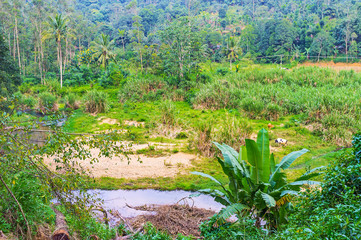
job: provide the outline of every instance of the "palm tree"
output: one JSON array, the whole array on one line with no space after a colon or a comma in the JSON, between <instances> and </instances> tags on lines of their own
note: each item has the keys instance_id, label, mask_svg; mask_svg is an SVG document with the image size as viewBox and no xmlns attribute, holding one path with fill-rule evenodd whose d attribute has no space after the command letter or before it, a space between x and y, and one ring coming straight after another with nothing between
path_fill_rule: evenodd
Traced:
<instances>
[{"instance_id":1,"label":"palm tree","mask_svg":"<svg viewBox=\"0 0 361 240\"><path fill-rule=\"evenodd\" d=\"M232 70L232 61L233 61L238 58L239 55L242 54L242 50L239 45L239 43L240 42L236 41L235 37L230 37L228 40L227 46L226 50L228 58L230 62L230 70Z\"/></svg>"},{"instance_id":2,"label":"palm tree","mask_svg":"<svg viewBox=\"0 0 361 240\"><path fill-rule=\"evenodd\" d=\"M68 18L61 15L56 14L54 18L53 18L49 16L48 19L49 30L44 33L43 39L48 39L54 37L57 44L57 60L59 64L60 72L60 84L62 88L63 82L63 65L62 54L61 39L65 37L67 34L68 29L67 26Z\"/></svg>"},{"instance_id":3,"label":"palm tree","mask_svg":"<svg viewBox=\"0 0 361 240\"><path fill-rule=\"evenodd\" d=\"M108 35L102 34L101 35L96 41L92 42L92 50L96 53L94 53L93 57L97 59L97 60L100 64L106 70L107 65L109 59L115 61L114 56L115 58L115 54L112 52L114 48L114 40L110 41Z\"/></svg>"}]
</instances>

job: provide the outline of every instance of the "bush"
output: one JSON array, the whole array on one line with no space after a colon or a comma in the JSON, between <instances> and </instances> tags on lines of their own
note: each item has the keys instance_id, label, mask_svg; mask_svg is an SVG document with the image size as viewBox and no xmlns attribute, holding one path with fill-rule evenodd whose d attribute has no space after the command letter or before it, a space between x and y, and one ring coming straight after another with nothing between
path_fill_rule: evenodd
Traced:
<instances>
[{"instance_id":1,"label":"bush","mask_svg":"<svg viewBox=\"0 0 361 240\"><path fill-rule=\"evenodd\" d=\"M40 94L39 95L38 108L42 113L46 113L56 111L58 107L57 104L57 99L55 96L48 92L44 92Z\"/></svg>"},{"instance_id":2,"label":"bush","mask_svg":"<svg viewBox=\"0 0 361 240\"><path fill-rule=\"evenodd\" d=\"M211 240L234 240L243 239L250 240L259 239L263 239L265 234L259 229L255 225L255 220L247 218L242 219L242 221L235 223L228 222L221 224L218 220L217 216L215 215L208 221L201 223L199 228L201 233L201 235L204 239Z\"/></svg>"},{"instance_id":3,"label":"bush","mask_svg":"<svg viewBox=\"0 0 361 240\"><path fill-rule=\"evenodd\" d=\"M357 154L361 141L360 135L355 135L353 142L353 150L344 150L327 169L321 189L306 192L299 200L296 206L294 213L290 218L290 225L286 226L285 231L278 233L276 239L361 239L361 196L361 164Z\"/></svg>"},{"instance_id":4,"label":"bush","mask_svg":"<svg viewBox=\"0 0 361 240\"><path fill-rule=\"evenodd\" d=\"M36 173L25 170L23 170L11 176L3 176L5 181L10 189L21 205L30 226L35 230L38 224L46 223L50 224L54 224L55 220L55 214L49 205L51 197L50 193L41 185L36 177ZM12 207L14 201L4 186L0 183L0 229L5 233L12 232L17 233L20 227L26 228L22 215L18 209Z\"/></svg>"},{"instance_id":5,"label":"bush","mask_svg":"<svg viewBox=\"0 0 361 240\"><path fill-rule=\"evenodd\" d=\"M224 76L230 72L229 68L221 67L220 67L216 69L216 73L222 76Z\"/></svg>"},{"instance_id":6,"label":"bush","mask_svg":"<svg viewBox=\"0 0 361 240\"><path fill-rule=\"evenodd\" d=\"M104 93L96 90L91 90L85 95L84 100L85 107L85 111L93 114L102 113L107 111L109 107L107 96L108 95Z\"/></svg>"},{"instance_id":7,"label":"bush","mask_svg":"<svg viewBox=\"0 0 361 240\"><path fill-rule=\"evenodd\" d=\"M52 93L55 94L59 94L61 87L59 81L55 79L46 79L45 82L45 86L47 87L47 91Z\"/></svg>"},{"instance_id":8,"label":"bush","mask_svg":"<svg viewBox=\"0 0 361 240\"><path fill-rule=\"evenodd\" d=\"M100 85L103 87L114 86L118 86L123 84L126 78L129 74L129 73L123 70L121 66L114 63L110 63L107 69L107 74L102 76L100 79Z\"/></svg>"},{"instance_id":9,"label":"bush","mask_svg":"<svg viewBox=\"0 0 361 240\"><path fill-rule=\"evenodd\" d=\"M33 108L36 104L37 101L36 100L33 96L29 95L24 95L20 93L22 92L18 92L14 93L14 96L17 101L18 105L19 103L19 108L22 110L29 109Z\"/></svg>"}]
</instances>

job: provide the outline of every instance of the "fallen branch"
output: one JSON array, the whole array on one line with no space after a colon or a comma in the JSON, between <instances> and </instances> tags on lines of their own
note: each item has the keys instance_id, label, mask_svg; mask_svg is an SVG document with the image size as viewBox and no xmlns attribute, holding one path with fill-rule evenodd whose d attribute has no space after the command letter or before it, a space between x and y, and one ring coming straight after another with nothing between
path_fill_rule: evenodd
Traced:
<instances>
[{"instance_id":1,"label":"fallen branch","mask_svg":"<svg viewBox=\"0 0 361 240\"><path fill-rule=\"evenodd\" d=\"M56 215L56 229L53 233L51 237L51 240L70 240L70 235L68 229L67 223L66 223L64 215L57 209L56 209L53 204L52 208Z\"/></svg>"}]
</instances>

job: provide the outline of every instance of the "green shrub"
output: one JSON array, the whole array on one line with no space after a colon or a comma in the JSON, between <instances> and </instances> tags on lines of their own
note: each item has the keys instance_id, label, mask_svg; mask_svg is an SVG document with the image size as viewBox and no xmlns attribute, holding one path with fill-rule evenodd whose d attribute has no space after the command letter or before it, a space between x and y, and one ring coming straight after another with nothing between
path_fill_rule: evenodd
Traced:
<instances>
[{"instance_id":1,"label":"green shrub","mask_svg":"<svg viewBox=\"0 0 361 240\"><path fill-rule=\"evenodd\" d=\"M38 108L42 113L46 113L56 111L58 107L57 104L57 97L48 92L44 92L39 94Z\"/></svg>"},{"instance_id":2,"label":"green shrub","mask_svg":"<svg viewBox=\"0 0 361 240\"><path fill-rule=\"evenodd\" d=\"M144 227L144 233L138 233L134 235L132 239L135 240L173 240L171 239L180 240L190 240L195 238L184 236L180 234L175 238L174 238L165 232L160 231L155 228L152 224L148 223L146 223Z\"/></svg>"},{"instance_id":3,"label":"green shrub","mask_svg":"<svg viewBox=\"0 0 361 240\"><path fill-rule=\"evenodd\" d=\"M181 132L176 135L176 139L187 139L188 137L186 133L182 132Z\"/></svg>"},{"instance_id":4,"label":"green shrub","mask_svg":"<svg viewBox=\"0 0 361 240\"><path fill-rule=\"evenodd\" d=\"M48 92L55 94L59 94L61 88L60 85L59 81L55 79L45 79L45 85L47 89Z\"/></svg>"},{"instance_id":5,"label":"green shrub","mask_svg":"<svg viewBox=\"0 0 361 240\"><path fill-rule=\"evenodd\" d=\"M224 76L230 72L229 68L221 67L220 67L216 69L216 73L222 76Z\"/></svg>"},{"instance_id":6,"label":"green shrub","mask_svg":"<svg viewBox=\"0 0 361 240\"><path fill-rule=\"evenodd\" d=\"M221 223L218 220L217 214L208 221L202 222L199 227L201 235L204 239L211 240L238 240L242 239L249 240L262 239L265 237L265 233L261 230L255 226L255 219L245 218L238 222L234 223L229 222Z\"/></svg>"},{"instance_id":7,"label":"green shrub","mask_svg":"<svg viewBox=\"0 0 361 240\"><path fill-rule=\"evenodd\" d=\"M20 109L29 109L33 108L36 104L37 101L36 100L33 96L29 95L24 95L20 92L16 92L15 94L14 92L14 96L17 101L17 102L19 105Z\"/></svg>"},{"instance_id":8,"label":"green shrub","mask_svg":"<svg viewBox=\"0 0 361 240\"><path fill-rule=\"evenodd\" d=\"M279 232L274 239L361 239L361 233L361 164L357 154L360 144L360 135L355 135L353 142L354 150L343 150L333 163L331 163L327 170L322 184L320 189L305 192L298 200L294 210L294 214L290 216L290 224L284 227L284 231Z\"/></svg>"},{"instance_id":9,"label":"green shrub","mask_svg":"<svg viewBox=\"0 0 361 240\"><path fill-rule=\"evenodd\" d=\"M19 202L31 228L36 231L38 225L46 223L51 224L55 224L55 212L49 207L51 196L48 190L43 188L36 176L36 173L25 170L23 170L11 176L2 176L7 185ZM5 188L1 182L0 187L0 229L6 233L8 232L19 233L20 229L18 228L26 229L25 222L18 208L13 208L13 198L9 194L6 188Z\"/></svg>"},{"instance_id":10,"label":"green shrub","mask_svg":"<svg viewBox=\"0 0 361 240\"><path fill-rule=\"evenodd\" d=\"M108 95L100 91L94 90L92 90L88 92L87 93L84 97L85 111L93 114L102 113L107 111L109 107L107 96Z\"/></svg>"}]
</instances>

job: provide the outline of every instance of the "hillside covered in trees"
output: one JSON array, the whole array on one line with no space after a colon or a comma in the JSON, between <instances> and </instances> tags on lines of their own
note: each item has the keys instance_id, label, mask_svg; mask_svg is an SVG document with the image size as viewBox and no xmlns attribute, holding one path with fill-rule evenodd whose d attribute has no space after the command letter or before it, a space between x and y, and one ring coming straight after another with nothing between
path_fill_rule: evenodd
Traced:
<instances>
[{"instance_id":1,"label":"hillside covered in trees","mask_svg":"<svg viewBox=\"0 0 361 240\"><path fill-rule=\"evenodd\" d=\"M9 45L9 52L16 60L22 74L39 79L52 72L59 72L57 62L57 48L60 48L64 73L82 61L90 63L89 55L93 54L92 42L104 43L105 39L100 39L101 34L107 36L109 50L118 61L127 60L146 72L165 72L170 75L183 74L173 70L169 61L185 67L179 71L187 71L196 66L198 62L214 61L218 62L226 60L231 63L237 59L246 58L261 62L277 62L295 60L306 60L335 59L335 61L354 61L358 57L361 39L361 7L357 1L347 0L308 0L304 1L260 0L229 1L163 0L130 1L64 0L55 1L39 0L30 1L2 0L0 4L0 17L2 31ZM192 49L192 56L185 60L177 50L182 45L187 48L182 50ZM61 15L62 27L50 22L49 17L54 18L56 14ZM57 26L59 37L55 37Z\"/></svg>"}]
</instances>

